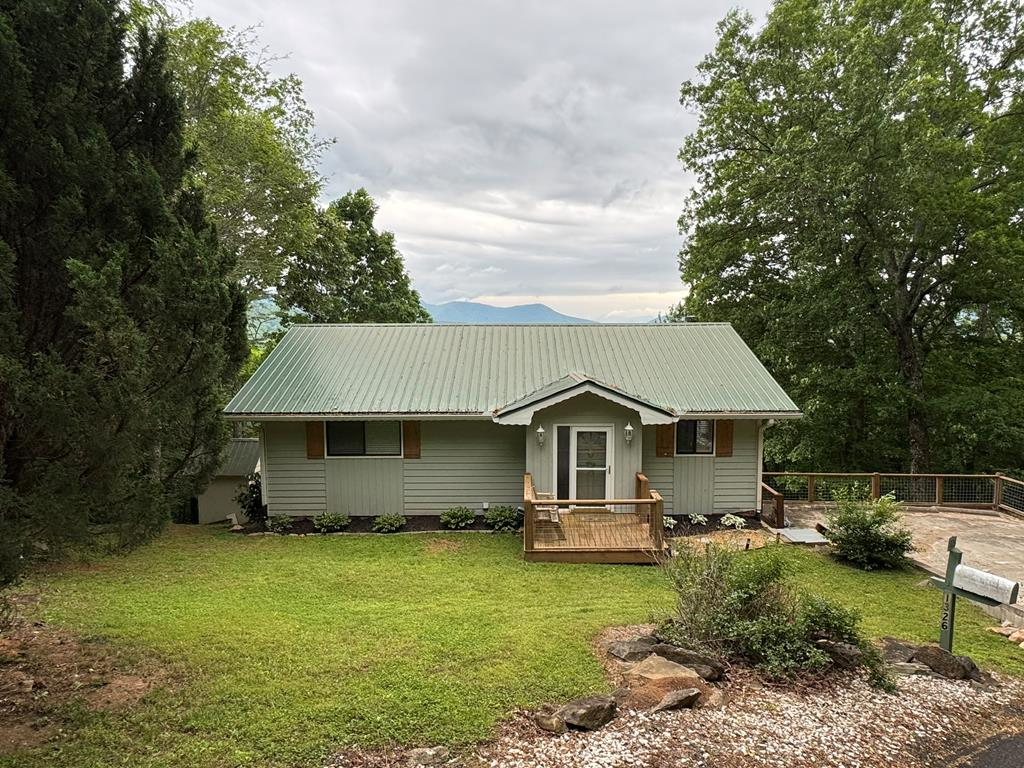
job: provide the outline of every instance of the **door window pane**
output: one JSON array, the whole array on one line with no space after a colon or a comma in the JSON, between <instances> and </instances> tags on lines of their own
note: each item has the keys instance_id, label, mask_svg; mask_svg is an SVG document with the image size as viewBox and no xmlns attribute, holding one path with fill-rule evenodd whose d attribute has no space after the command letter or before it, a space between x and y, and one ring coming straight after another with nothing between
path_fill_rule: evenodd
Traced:
<instances>
[{"instance_id":1,"label":"door window pane","mask_svg":"<svg viewBox=\"0 0 1024 768\"><path fill-rule=\"evenodd\" d=\"M576 496L581 499L604 499L606 487L606 475L604 470L594 470L578 469L576 473L577 483Z\"/></svg>"},{"instance_id":2,"label":"door window pane","mask_svg":"<svg viewBox=\"0 0 1024 768\"><path fill-rule=\"evenodd\" d=\"M577 467L584 468L605 468L607 464L606 458L607 454L607 433L603 431L581 431L576 434L577 442Z\"/></svg>"}]
</instances>

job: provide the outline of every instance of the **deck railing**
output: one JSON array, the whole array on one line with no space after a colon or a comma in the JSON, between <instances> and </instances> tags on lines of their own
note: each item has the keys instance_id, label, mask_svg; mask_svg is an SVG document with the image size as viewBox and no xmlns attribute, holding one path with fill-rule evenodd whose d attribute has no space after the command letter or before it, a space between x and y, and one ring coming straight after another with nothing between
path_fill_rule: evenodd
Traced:
<instances>
[{"instance_id":1,"label":"deck railing","mask_svg":"<svg viewBox=\"0 0 1024 768\"><path fill-rule=\"evenodd\" d=\"M640 472L635 475L635 498L615 499L568 499L538 498L531 473L525 473L524 478L524 553L533 553L543 550L586 550L590 551L631 550L660 552L663 547L664 525L664 501L659 492L650 488L649 479ZM561 539L553 538L549 529L556 528Z\"/></svg>"},{"instance_id":2,"label":"deck railing","mask_svg":"<svg viewBox=\"0 0 1024 768\"><path fill-rule=\"evenodd\" d=\"M843 492L874 499L891 494L899 501L911 506L944 507L970 509L994 509L1024 516L1024 482L1002 474L878 473L830 473L764 472L762 487L762 518L779 528L783 524L785 503L818 503L835 501Z\"/></svg>"}]
</instances>

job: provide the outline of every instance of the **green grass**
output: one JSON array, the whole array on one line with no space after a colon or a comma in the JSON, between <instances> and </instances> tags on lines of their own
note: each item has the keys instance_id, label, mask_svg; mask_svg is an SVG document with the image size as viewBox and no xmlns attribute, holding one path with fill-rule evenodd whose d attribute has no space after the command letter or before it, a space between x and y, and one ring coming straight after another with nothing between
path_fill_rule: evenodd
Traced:
<instances>
[{"instance_id":1,"label":"green grass","mask_svg":"<svg viewBox=\"0 0 1024 768\"><path fill-rule=\"evenodd\" d=\"M45 619L84 634L105 638L123 652L163 659L182 675L177 684L154 692L131 710L120 713L69 711L68 737L53 746L0 760L3 768L122 766L315 766L328 751L347 745L469 743L490 736L496 723L512 710L607 687L588 644L604 625L639 622L671 608L672 600L656 567L524 563L516 536L482 534L269 538L234 537L207 529L176 527L156 542L130 555L36 579L29 587L41 590ZM843 567L811 552L786 549L798 581L861 611L867 631L929 641L936 635L940 600L937 591L918 587L922 573L866 574ZM988 622L977 611L964 609L958 620L958 651L1007 671L1024 674L1024 659L1014 646L983 631ZM457 545L457 551L438 551L428 543L439 540Z\"/></svg>"}]
</instances>

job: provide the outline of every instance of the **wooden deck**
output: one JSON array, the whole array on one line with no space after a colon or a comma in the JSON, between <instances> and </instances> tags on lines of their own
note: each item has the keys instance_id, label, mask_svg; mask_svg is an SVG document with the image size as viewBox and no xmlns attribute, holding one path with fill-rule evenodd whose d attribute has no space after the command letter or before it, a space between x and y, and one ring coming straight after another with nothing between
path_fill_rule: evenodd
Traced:
<instances>
[{"instance_id":1,"label":"wooden deck","mask_svg":"<svg viewBox=\"0 0 1024 768\"><path fill-rule=\"evenodd\" d=\"M662 499L656 491L650 491L645 477L638 475L638 498L610 500L538 500L528 474L525 479L524 510L526 518L524 529L524 557L531 561L588 563L657 563L663 548L662 525ZM557 513L552 514L551 507L559 507Z\"/></svg>"}]
</instances>

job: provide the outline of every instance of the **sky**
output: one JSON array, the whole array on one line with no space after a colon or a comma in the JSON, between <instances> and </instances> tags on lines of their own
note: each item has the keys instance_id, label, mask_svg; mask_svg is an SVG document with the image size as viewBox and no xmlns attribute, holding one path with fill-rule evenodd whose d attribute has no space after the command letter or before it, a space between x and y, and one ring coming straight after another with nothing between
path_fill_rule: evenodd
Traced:
<instances>
[{"instance_id":1,"label":"sky","mask_svg":"<svg viewBox=\"0 0 1024 768\"><path fill-rule=\"evenodd\" d=\"M362 185L379 201L378 225L394 233L416 288L429 303L464 299L504 306L541 301L564 313L604 321L643 321L667 310L684 296L676 259L682 241L676 222L692 180L676 158L682 140L697 122L679 103L679 84L696 75L696 64L715 45L715 25L736 2L728 0L644 0L629 2L446 0L289 0L193 0L191 12L227 27L259 26L258 37L271 53L287 56L272 66L279 73L293 72L304 81L306 99L316 116L318 134L336 140L324 156L325 202ZM744 0L740 5L760 19L768 9L766 0Z\"/></svg>"}]
</instances>

